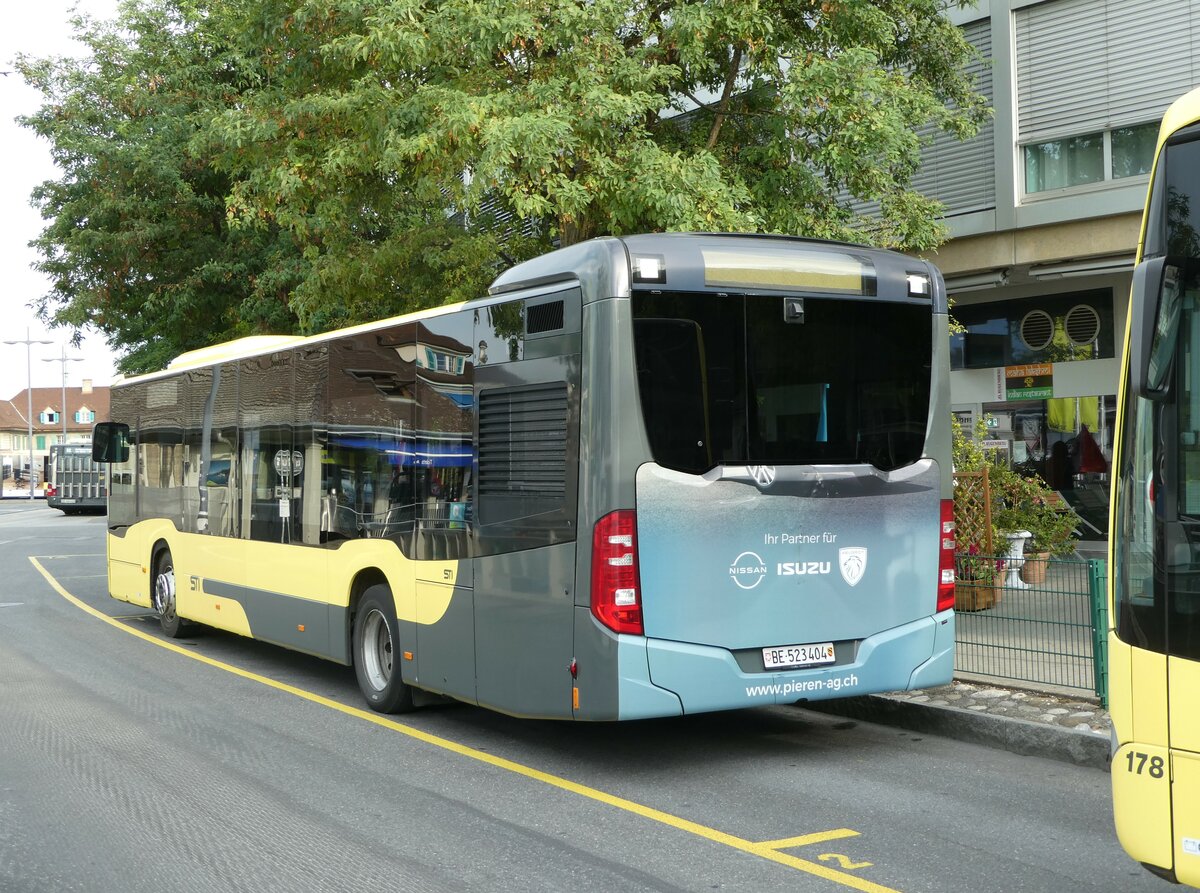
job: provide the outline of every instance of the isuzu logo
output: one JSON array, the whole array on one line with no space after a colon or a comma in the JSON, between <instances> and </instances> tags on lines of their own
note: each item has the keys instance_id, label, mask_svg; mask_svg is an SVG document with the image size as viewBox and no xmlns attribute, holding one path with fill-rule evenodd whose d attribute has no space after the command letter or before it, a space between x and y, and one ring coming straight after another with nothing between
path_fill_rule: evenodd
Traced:
<instances>
[{"instance_id":1,"label":"isuzu logo","mask_svg":"<svg viewBox=\"0 0 1200 893\"><path fill-rule=\"evenodd\" d=\"M839 567L843 578L847 584L853 587L863 578L867 564L868 550L864 547L846 547L839 549Z\"/></svg>"},{"instance_id":2,"label":"isuzu logo","mask_svg":"<svg viewBox=\"0 0 1200 893\"><path fill-rule=\"evenodd\" d=\"M763 559L756 553L747 551L740 554L729 567L729 573L732 579L738 587L747 590L753 589L762 582L768 571Z\"/></svg>"},{"instance_id":3,"label":"isuzu logo","mask_svg":"<svg viewBox=\"0 0 1200 893\"><path fill-rule=\"evenodd\" d=\"M762 487L768 487L774 482L776 475L776 470L774 466L764 465L755 465L753 466L747 466L747 471L757 484Z\"/></svg>"}]
</instances>

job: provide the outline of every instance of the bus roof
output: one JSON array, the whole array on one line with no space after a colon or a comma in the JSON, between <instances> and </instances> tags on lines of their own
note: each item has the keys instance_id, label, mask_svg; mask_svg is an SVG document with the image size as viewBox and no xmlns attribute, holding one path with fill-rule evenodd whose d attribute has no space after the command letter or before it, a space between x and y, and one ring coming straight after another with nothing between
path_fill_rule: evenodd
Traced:
<instances>
[{"instance_id":1,"label":"bus roof","mask_svg":"<svg viewBox=\"0 0 1200 893\"><path fill-rule=\"evenodd\" d=\"M582 268L597 274L585 287L584 301L613 297L628 297L637 287L688 292L721 291L742 293L801 292L900 299L914 297L909 275L927 276L929 286L923 297L932 301L935 312L946 312L945 289L935 267L927 261L892 251L849 243L767 234L661 233L595 239L554 251L514 266L496 278L489 290L493 296L574 279ZM865 291L862 282L871 281L874 292Z\"/></svg>"},{"instance_id":2,"label":"bus roof","mask_svg":"<svg viewBox=\"0 0 1200 893\"><path fill-rule=\"evenodd\" d=\"M466 307L500 302L513 292L570 282L584 287L583 301L629 296L638 283L631 281L633 258L662 257L663 287L683 291L715 290L704 276L712 274L713 262L706 257L744 256L749 245L755 242L763 256L783 257L805 255L811 259L844 258L849 263L867 264L876 280L879 297L906 297L907 274L927 275L934 312L946 313L945 289L940 275L930 262L893 251L848 243L767 234L660 233L593 239L544 254L514 266L500 274L489 287L489 295L476 300L441 306L308 336L288 335L250 336L186 352L173 359L165 369L115 381L115 387L267 354L283 349L318 344L335 338L440 316ZM764 275L804 276L806 270L777 268L764 274L761 269L752 272L759 279L739 284L732 290L771 291L827 290L790 282L763 280ZM818 272L826 282L845 274L827 268ZM594 274L581 282L580 270ZM846 289L832 288L830 293L847 294Z\"/></svg>"}]
</instances>

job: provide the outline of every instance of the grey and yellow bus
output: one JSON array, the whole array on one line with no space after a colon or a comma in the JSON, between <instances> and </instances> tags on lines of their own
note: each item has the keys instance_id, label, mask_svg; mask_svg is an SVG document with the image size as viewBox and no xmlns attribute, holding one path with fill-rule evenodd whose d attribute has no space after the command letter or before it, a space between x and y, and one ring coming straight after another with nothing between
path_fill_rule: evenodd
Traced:
<instances>
[{"instance_id":1,"label":"grey and yellow bus","mask_svg":"<svg viewBox=\"0 0 1200 893\"><path fill-rule=\"evenodd\" d=\"M940 275L930 263L886 251L786 237L674 234L598 239L556 251L509 269L477 300L315 336L246 339L182 355L166 369L112 386L112 422L95 430L97 457L112 461L107 568L112 597L153 609L169 637L202 623L353 666L366 701L379 712L403 711L433 693L520 716L612 720L675 715L935 685L950 680L953 660L953 573L946 296Z\"/></svg>"},{"instance_id":2,"label":"grey and yellow bus","mask_svg":"<svg viewBox=\"0 0 1200 893\"><path fill-rule=\"evenodd\" d=\"M1133 281L1115 443L1110 549L1109 699L1115 738L1111 774L1117 835L1128 853L1152 871L1175 881L1200 888L1200 713L1195 702L1200 690L1200 89L1174 102L1161 125Z\"/></svg>"}]
</instances>

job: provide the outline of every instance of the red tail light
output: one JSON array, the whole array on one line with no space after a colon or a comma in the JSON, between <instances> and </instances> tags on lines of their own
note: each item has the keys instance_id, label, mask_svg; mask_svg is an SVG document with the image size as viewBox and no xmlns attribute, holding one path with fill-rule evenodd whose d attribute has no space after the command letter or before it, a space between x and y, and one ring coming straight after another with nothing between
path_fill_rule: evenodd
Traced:
<instances>
[{"instance_id":1,"label":"red tail light","mask_svg":"<svg viewBox=\"0 0 1200 893\"><path fill-rule=\"evenodd\" d=\"M955 524L952 500L941 500L939 535L939 577L937 591L937 611L939 612L953 608L955 599L954 594L955 566L954 562L955 548Z\"/></svg>"},{"instance_id":2,"label":"red tail light","mask_svg":"<svg viewBox=\"0 0 1200 893\"><path fill-rule=\"evenodd\" d=\"M57 488L53 485L47 485L45 496L50 497L55 497L57 494Z\"/></svg>"},{"instance_id":3,"label":"red tail light","mask_svg":"<svg viewBox=\"0 0 1200 893\"><path fill-rule=\"evenodd\" d=\"M644 634L640 597L636 534L636 516L634 510L619 510L602 517L594 527L592 548L591 607L592 613L603 625L616 632L638 635Z\"/></svg>"}]
</instances>

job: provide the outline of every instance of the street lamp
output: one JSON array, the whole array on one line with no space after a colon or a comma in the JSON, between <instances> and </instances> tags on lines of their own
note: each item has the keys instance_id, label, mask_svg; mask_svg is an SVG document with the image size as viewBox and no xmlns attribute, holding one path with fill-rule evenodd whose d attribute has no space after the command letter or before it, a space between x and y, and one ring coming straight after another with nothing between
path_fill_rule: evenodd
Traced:
<instances>
[{"instance_id":1,"label":"street lamp","mask_svg":"<svg viewBox=\"0 0 1200 893\"><path fill-rule=\"evenodd\" d=\"M32 501L34 497L33 477L34 471L34 458L32 412L32 386L31 345L36 344L52 344L50 340L32 340L27 326L27 337L23 340L6 340L2 343L11 345L24 344L27 348L27 415L29 446L29 497Z\"/></svg>"},{"instance_id":2,"label":"street lamp","mask_svg":"<svg viewBox=\"0 0 1200 893\"><path fill-rule=\"evenodd\" d=\"M63 431L62 442L65 446L67 442L67 399L66 395L67 383L67 363L73 361L78 362L82 362L84 358L76 357L68 357L66 354L66 345L62 344L60 358L43 358L42 362L60 362L62 365L62 402L61 406Z\"/></svg>"}]
</instances>

